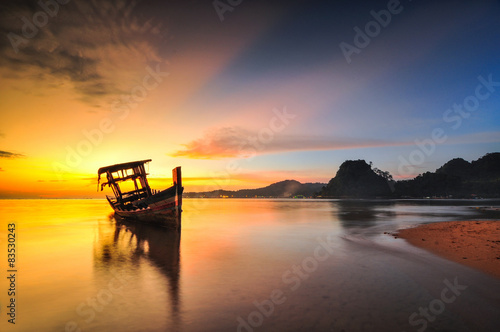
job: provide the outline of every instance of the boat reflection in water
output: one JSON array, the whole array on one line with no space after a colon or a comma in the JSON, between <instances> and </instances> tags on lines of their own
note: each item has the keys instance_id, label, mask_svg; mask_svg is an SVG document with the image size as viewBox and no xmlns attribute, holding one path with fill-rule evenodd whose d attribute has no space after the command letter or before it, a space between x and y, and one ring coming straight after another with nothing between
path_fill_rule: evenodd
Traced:
<instances>
[{"instance_id":1,"label":"boat reflection in water","mask_svg":"<svg viewBox=\"0 0 500 332\"><path fill-rule=\"evenodd\" d=\"M94 270L97 278L101 280L104 287L113 276L117 279L123 280L126 286L121 294L125 300L124 306L128 306L141 298L154 296L163 297L168 297L166 309L156 308L164 311L163 317L167 320L165 324L175 331L180 325L180 307L181 303L179 286L180 280L180 241L181 231L129 221L111 213L108 218L111 224L104 224L99 227L99 238L94 245ZM147 279L154 279L154 275L158 276L155 283L151 283L145 287L143 281ZM113 303L113 307L117 310L118 303ZM150 288L154 288L153 292Z\"/></svg>"}]
</instances>

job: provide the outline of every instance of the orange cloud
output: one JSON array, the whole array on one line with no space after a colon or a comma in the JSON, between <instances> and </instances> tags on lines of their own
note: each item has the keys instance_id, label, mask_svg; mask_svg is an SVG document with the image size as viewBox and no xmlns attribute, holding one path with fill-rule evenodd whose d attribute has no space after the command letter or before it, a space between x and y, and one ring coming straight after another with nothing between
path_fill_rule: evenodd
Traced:
<instances>
[{"instance_id":1,"label":"orange cloud","mask_svg":"<svg viewBox=\"0 0 500 332\"><path fill-rule=\"evenodd\" d=\"M336 150L358 148L392 146L407 145L411 143L406 143L387 141L372 139L362 139L342 138L319 136L295 135L281 135L270 130L263 130L256 132L236 127L221 127L223 128L213 129L205 133L203 137L194 140L184 145L184 148L169 154L174 157L184 157L194 159L248 158L259 154L278 153L296 151L327 150Z\"/></svg>"},{"instance_id":2,"label":"orange cloud","mask_svg":"<svg viewBox=\"0 0 500 332\"><path fill-rule=\"evenodd\" d=\"M205 134L202 138L196 139L184 145L184 148L171 154L174 157L184 157L196 159L217 159L237 157L242 154L244 146L248 140L249 134L248 132L240 128L230 127L224 127L222 128L214 129L207 132Z\"/></svg>"}]
</instances>

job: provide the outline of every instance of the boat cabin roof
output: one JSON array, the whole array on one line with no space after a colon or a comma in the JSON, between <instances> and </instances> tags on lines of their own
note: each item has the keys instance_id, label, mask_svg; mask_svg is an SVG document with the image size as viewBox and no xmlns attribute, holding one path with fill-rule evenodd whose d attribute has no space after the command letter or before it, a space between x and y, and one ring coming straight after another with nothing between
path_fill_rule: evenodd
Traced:
<instances>
[{"instance_id":1,"label":"boat cabin roof","mask_svg":"<svg viewBox=\"0 0 500 332\"><path fill-rule=\"evenodd\" d=\"M111 173L116 172L121 170L130 169L144 164L153 161L150 159L146 160L145 160L130 162L118 164L108 166L99 168L98 173L99 176L104 173L110 171Z\"/></svg>"},{"instance_id":2,"label":"boat cabin roof","mask_svg":"<svg viewBox=\"0 0 500 332\"><path fill-rule=\"evenodd\" d=\"M100 168L98 171L98 180L97 185L99 186L102 174L105 174L108 181L101 184L101 191L106 185L111 186L116 196L121 201L123 197L128 195L130 199L138 197L140 198L140 195L150 195L151 191L146 177L147 175L143 164L150 162L151 158L147 160L143 160L112 165ZM129 192L122 192L118 183L130 180L132 180L136 189ZM136 180L139 179L140 184L139 186ZM132 169L132 173L128 172Z\"/></svg>"}]
</instances>

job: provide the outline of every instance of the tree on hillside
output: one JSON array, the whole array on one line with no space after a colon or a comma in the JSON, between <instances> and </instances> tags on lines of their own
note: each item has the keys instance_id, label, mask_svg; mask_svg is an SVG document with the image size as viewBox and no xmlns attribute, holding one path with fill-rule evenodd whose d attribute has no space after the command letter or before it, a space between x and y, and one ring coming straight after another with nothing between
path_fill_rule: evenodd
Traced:
<instances>
[{"instance_id":1,"label":"tree on hillside","mask_svg":"<svg viewBox=\"0 0 500 332\"><path fill-rule=\"evenodd\" d=\"M331 179L329 183L323 188L319 194L324 197L339 197L362 198L387 197L391 195L391 190L387 180L393 178L389 173L378 170L381 174L377 174L365 160L348 160L341 165L335 177Z\"/></svg>"}]
</instances>

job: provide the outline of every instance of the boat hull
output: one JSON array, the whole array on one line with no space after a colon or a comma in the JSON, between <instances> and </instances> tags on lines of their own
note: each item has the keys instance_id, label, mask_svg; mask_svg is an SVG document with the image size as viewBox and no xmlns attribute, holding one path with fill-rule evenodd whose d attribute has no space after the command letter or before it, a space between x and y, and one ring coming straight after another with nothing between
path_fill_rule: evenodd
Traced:
<instances>
[{"instance_id":1,"label":"boat hull","mask_svg":"<svg viewBox=\"0 0 500 332\"><path fill-rule=\"evenodd\" d=\"M135 203L139 207L134 209L115 203L108 198L108 201L118 217L150 224L154 224L170 228L180 229L182 206L180 197L182 197L182 188L171 187L148 198Z\"/></svg>"}]
</instances>

